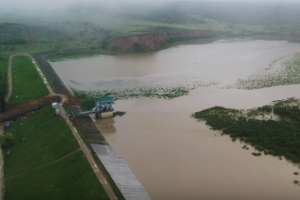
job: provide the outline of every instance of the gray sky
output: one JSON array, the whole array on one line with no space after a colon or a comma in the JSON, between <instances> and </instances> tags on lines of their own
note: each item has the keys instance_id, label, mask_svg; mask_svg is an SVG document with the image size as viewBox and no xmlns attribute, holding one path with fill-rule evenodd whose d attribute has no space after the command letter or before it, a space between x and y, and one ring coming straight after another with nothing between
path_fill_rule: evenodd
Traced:
<instances>
[{"instance_id":1,"label":"gray sky","mask_svg":"<svg viewBox=\"0 0 300 200\"><path fill-rule=\"evenodd\" d=\"M17 10L22 9L26 9L30 8L34 9L42 7L43 8L60 8L76 3L82 3L86 4L92 2L105 3L109 2L111 4L115 4L120 3L124 4L128 3L137 2L141 3L145 2L152 3L173 2L204 2L202 1L211 2L264 2L269 3L282 2L280 3L295 2L300 3L300 0L0 0L0 10L11 10L15 9Z\"/></svg>"},{"instance_id":2,"label":"gray sky","mask_svg":"<svg viewBox=\"0 0 300 200\"><path fill-rule=\"evenodd\" d=\"M63 5L76 3L80 2L84 3L93 2L120 2L124 3L131 2L199 2L203 1L212 2L259 2L299 2L299 0L0 0L0 5L13 5L17 6L18 4L21 5L27 4L30 5L46 5L44 4L51 5Z\"/></svg>"}]
</instances>

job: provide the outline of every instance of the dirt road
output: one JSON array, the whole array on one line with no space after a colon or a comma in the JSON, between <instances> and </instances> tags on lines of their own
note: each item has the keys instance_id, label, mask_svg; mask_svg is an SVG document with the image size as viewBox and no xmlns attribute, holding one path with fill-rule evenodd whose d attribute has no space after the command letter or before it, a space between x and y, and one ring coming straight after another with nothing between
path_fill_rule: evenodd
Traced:
<instances>
[{"instance_id":1,"label":"dirt road","mask_svg":"<svg viewBox=\"0 0 300 200\"><path fill-rule=\"evenodd\" d=\"M61 111L61 116L65 119L73 134L77 140L81 150L82 150L91 166L98 179L104 188L107 194L111 200L116 200L118 199L113 191L111 186L110 184L105 177L104 173L103 173L97 165L93 157L91 152L79 135L76 129L66 114L66 112L61 105L66 101L68 100L66 96L62 95L63 100L60 104L62 112ZM21 53L23 54L15 54L11 55L9 59L8 74L8 85L9 83L8 93L5 99L7 101L8 101L12 93L12 81L11 72L12 64L12 60L14 56L22 55L30 57L32 61L44 82L50 94L55 94L44 75L35 61L31 55L26 53ZM1 159L2 152L0 152L0 166L1 164L0 172L1 170L0 177L0 188L2 184L4 187L3 173L3 156ZM2 200L4 195L4 191L3 189L0 196L0 200Z\"/></svg>"}]
</instances>

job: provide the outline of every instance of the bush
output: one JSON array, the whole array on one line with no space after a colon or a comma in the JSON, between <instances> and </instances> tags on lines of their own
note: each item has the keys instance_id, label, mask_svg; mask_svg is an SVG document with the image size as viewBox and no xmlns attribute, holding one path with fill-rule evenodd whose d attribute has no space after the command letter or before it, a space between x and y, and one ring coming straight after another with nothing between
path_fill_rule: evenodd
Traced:
<instances>
[{"instance_id":1,"label":"bush","mask_svg":"<svg viewBox=\"0 0 300 200\"><path fill-rule=\"evenodd\" d=\"M1 147L6 148L10 147L12 146L14 141L14 137L13 134L8 132L9 133L2 134L4 135L0 135L0 143Z\"/></svg>"},{"instance_id":2,"label":"bush","mask_svg":"<svg viewBox=\"0 0 300 200\"><path fill-rule=\"evenodd\" d=\"M257 156L261 156L263 154L254 152L253 151L252 155Z\"/></svg>"}]
</instances>

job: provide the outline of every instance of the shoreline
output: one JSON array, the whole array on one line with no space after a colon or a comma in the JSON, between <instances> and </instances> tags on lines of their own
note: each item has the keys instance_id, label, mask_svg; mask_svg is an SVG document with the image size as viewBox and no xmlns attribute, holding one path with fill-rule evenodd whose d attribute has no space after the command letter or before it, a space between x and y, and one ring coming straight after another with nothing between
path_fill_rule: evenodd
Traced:
<instances>
[{"instance_id":1,"label":"shoreline","mask_svg":"<svg viewBox=\"0 0 300 200\"><path fill-rule=\"evenodd\" d=\"M107 172L108 172L112 179L124 197L126 199L139 200L141 199L146 200L150 199L150 198L145 190L138 180L135 177L128 166L123 159L117 157L101 133L97 128L91 118L80 117L76 117L72 121L80 128L87 139L89 148L95 153ZM49 80L54 86L57 91L62 94L72 94L66 87L56 73L50 64L44 57L50 52L46 52L46 54L41 53L34 55L37 62L44 72ZM69 106L69 110L81 110L80 106ZM116 168L113 163L119 163ZM101 151L103 148L107 150L106 152ZM130 178L129 182L125 177Z\"/></svg>"},{"instance_id":2,"label":"shoreline","mask_svg":"<svg viewBox=\"0 0 300 200\"><path fill-rule=\"evenodd\" d=\"M295 96L295 89L300 86L276 87L252 91L236 90L220 90L218 86L193 90L190 95L177 98L170 101L156 98L143 98L119 101L114 109L124 109L128 110L125 118L115 118L115 133L102 133L113 148L115 152L126 160L136 175L149 191L149 193L153 199L162 199L162 194L175 198L175 194L183 198L184 192L190 192L196 197L201 195L209 197L208 192L196 190L198 186L208 191L217 186L221 178L223 182L232 181L232 186L242 191L247 187L245 182L255 183L261 181L259 188L255 186L250 190L257 190L256 194L250 195L248 190L239 194L254 197L265 197L270 195L264 194L260 187L265 187L267 192L275 188L279 192L290 192L289 196L294 198L299 189L294 190L289 189L294 178L293 173L295 169L286 163L270 156L259 158L255 157L248 151L241 151L242 145L238 143L233 143L229 137L222 137L214 136L214 132L193 120L189 118L190 114L198 110L220 104L229 107L233 105L242 108L246 105L252 106L261 105L273 98L276 100L290 95ZM226 76L222 84L250 73L257 73L271 62L281 56L284 50L293 51L298 49L298 45L278 41L274 42L258 41L253 43L249 41L249 50L241 51L239 49L248 49L247 43L233 44L220 44L192 46L185 50L185 55L180 47L171 50L160 52L154 56L158 71L148 71L150 64L143 67L142 62L151 63L151 59L136 63L137 59L133 56L127 56L133 60L127 66L136 65L141 70L146 70L138 74L132 69L132 73L138 77L153 73L166 72L164 62L159 62L158 58L174 60L166 69L177 70L182 66L186 69L198 60L197 66L202 73L209 74L212 70L220 72L220 78ZM74 65L77 61L62 62L63 65L53 65L54 69L76 70L72 77L76 80L78 75L91 79L92 77L77 70L81 66L92 66L96 59L92 58L86 62L80 61L78 66ZM115 58L112 66L105 62L100 65L107 65L101 70L106 70L107 78L114 77L130 76L132 74L118 71L118 67L111 69L117 73L113 74L109 71L113 65L124 68L125 64L115 62L119 58ZM218 192L226 196L230 189L224 185ZM243 180L232 180L221 173L229 170L228 176L239 177ZM69 79L60 71L57 71L66 84ZM195 60L185 56L195 51ZM107 58L103 57L96 62L95 68ZM205 55L216 52L216 57L209 57ZM255 176L266 177L268 181L265 181ZM180 54L182 63L178 63L177 59ZM267 171L270 166L277 172ZM232 58L242 58L232 63ZM245 63L245 59L250 61L241 68L242 64ZM178 50L178 54L167 54ZM83 68L88 72L93 72L88 68ZM187 183L190 187L181 187ZM254 53L251 57L242 55L248 55ZM128 72L132 68L125 68ZM202 173L204 169L208 173ZM232 72L243 72L238 74ZM174 65L179 67L174 69ZM157 180L161 184L156 184ZM204 174L213 174L209 176Z\"/></svg>"}]
</instances>

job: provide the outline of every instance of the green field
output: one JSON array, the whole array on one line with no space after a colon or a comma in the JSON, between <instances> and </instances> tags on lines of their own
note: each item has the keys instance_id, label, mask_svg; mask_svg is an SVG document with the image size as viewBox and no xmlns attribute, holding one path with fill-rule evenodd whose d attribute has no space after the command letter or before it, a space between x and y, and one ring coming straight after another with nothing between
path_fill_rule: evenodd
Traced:
<instances>
[{"instance_id":1,"label":"green field","mask_svg":"<svg viewBox=\"0 0 300 200\"><path fill-rule=\"evenodd\" d=\"M7 54L0 54L0 73L6 73L8 69L8 63L9 55Z\"/></svg>"},{"instance_id":2,"label":"green field","mask_svg":"<svg viewBox=\"0 0 300 200\"><path fill-rule=\"evenodd\" d=\"M45 164L55 160L73 151L79 147L75 138L63 118L58 118L52 119L56 116L52 107L51 106L47 106L22 122L17 121L12 123L12 128L8 131L15 134L15 140L16 142L11 149L11 154L5 157L5 175L8 176L22 172L32 168L33 167ZM23 132L29 129L31 129L27 132ZM17 163L22 163L22 165L18 165ZM50 121L44 125L43 123Z\"/></svg>"},{"instance_id":3,"label":"green field","mask_svg":"<svg viewBox=\"0 0 300 200\"><path fill-rule=\"evenodd\" d=\"M13 58L12 67L12 77L13 85L11 98L9 99L8 103L12 104L13 103L20 103L26 101L26 100L44 96L48 94L48 91L42 79L38 73L30 58L26 56L17 56Z\"/></svg>"},{"instance_id":4,"label":"green field","mask_svg":"<svg viewBox=\"0 0 300 200\"><path fill-rule=\"evenodd\" d=\"M32 200L30 199L61 200L69 199L76 200L88 200L109 199L104 191L85 158L82 152L78 152L73 155L61 161L54 164L20 176L6 181L5 199L14 200L24 199Z\"/></svg>"},{"instance_id":5,"label":"green field","mask_svg":"<svg viewBox=\"0 0 300 200\"><path fill-rule=\"evenodd\" d=\"M6 103L5 98L8 91L7 75L8 55L2 54L0 54L0 112L5 111L6 109Z\"/></svg>"},{"instance_id":6,"label":"green field","mask_svg":"<svg viewBox=\"0 0 300 200\"><path fill-rule=\"evenodd\" d=\"M6 178L11 178L5 182L6 186L5 199L73 199L107 199L106 193L97 179L86 159L81 151L65 158L63 157L77 150L79 146L75 138L62 117L56 117L51 106L47 106L22 122L18 121L12 123L12 128L7 130L15 135L14 145L10 148L5 150L4 153L10 151L10 153L5 155L5 165L4 172Z\"/></svg>"}]
</instances>

